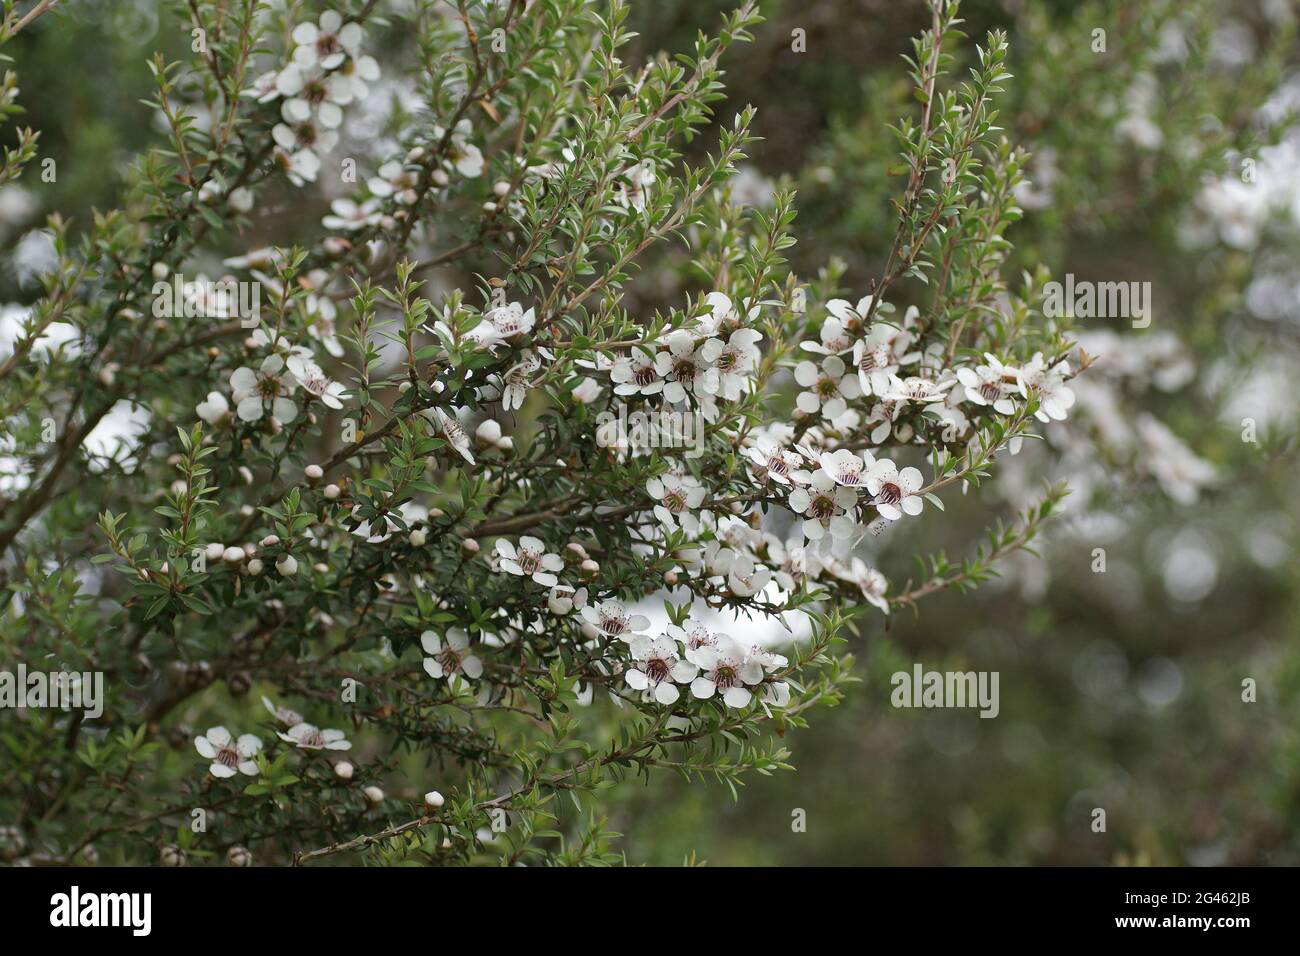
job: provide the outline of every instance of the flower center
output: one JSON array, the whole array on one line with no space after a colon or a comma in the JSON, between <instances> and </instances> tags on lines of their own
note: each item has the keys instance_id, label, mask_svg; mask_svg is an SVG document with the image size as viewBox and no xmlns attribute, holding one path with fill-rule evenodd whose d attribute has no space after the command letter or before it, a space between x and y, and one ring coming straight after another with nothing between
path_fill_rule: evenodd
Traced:
<instances>
[{"instance_id":1,"label":"flower center","mask_svg":"<svg viewBox=\"0 0 1300 956\"><path fill-rule=\"evenodd\" d=\"M518 552L517 563L525 573L530 575L540 568L540 553L535 551L521 548Z\"/></svg>"},{"instance_id":2,"label":"flower center","mask_svg":"<svg viewBox=\"0 0 1300 956\"><path fill-rule=\"evenodd\" d=\"M662 502L664 506L673 514L677 514L683 511L686 506L686 501L685 496L681 491L673 490L665 493Z\"/></svg>"},{"instance_id":3,"label":"flower center","mask_svg":"<svg viewBox=\"0 0 1300 956\"><path fill-rule=\"evenodd\" d=\"M229 747L224 747L218 751L216 758L216 762L229 768L236 768L241 759L236 749Z\"/></svg>"},{"instance_id":4,"label":"flower center","mask_svg":"<svg viewBox=\"0 0 1300 956\"><path fill-rule=\"evenodd\" d=\"M835 397L838 393L839 389L838 382L829 377L821 377L815 386L817 395L823 399L829 399Z\"/></svg>"},{"instance_id":5,"label":"flower center","mask_svg":"<svg viewBox=\"0 0 1300 956\"><path fill-rule=\"evenodd\" d=\"M659 683L667 680L670 674L671 666L669 662L661 658L653 658L644 662L644 672L651 682L655 683Z\"/></svg>"},{"instance_id":6,"label":"flower center","mask_svg":"<svg viewBox=\"0 0 1300 956\"><path fill-rule=\"evenodd\" d=\"M881 485L880 490L876 496L876 502L891 505L895 505L899 503L903 496L900 486L894 483L886 482Z\"/></svg>"},{"instance_id":7,"label":"flower center","mask_svg":"<svg viewBox=\"0 0 1300 956\"><path fill-rule=\"evenodd\" d=\"M1001 398L1002 392L1002 388L999 382L990 380L984 380L979 387L979 392L986 401L992 402Z\"/></svg>"},{"instance_id":8,"label":"flower center","mask_svg":"<svg viewBox=\"0 0 1300 956\"><path fill-rule=\"evenodd\" d=\"M825 520L835 515L836 510L836 505L833 498L828 496L820 495L813 499L809 506L809 514L813 517L820 520Z\"/></svg>"},{"instance_id":9,"label":"flower center","mask_svg":"<svg viewBox=\"0 0 1300 956\"><path fill-rule=\"evenodd\" d=\"M653 366L648 364L642 364L635 369L633 375L633 379L638 386L643 387L649 386L657 380L657 374Z\"/></svg>"},{"instance_id":10,"label":"flower center","mask_svg":"<svg viewBox=\"0 0 1300 956\"><path fill-rule=\"evenodd\" d=\"M717 687L721 689L728 689L737 685L739 682L737 671L734 665L729 662L720 664L716 668L713 675L714 682Z\"/></svg>"}]
</instances>

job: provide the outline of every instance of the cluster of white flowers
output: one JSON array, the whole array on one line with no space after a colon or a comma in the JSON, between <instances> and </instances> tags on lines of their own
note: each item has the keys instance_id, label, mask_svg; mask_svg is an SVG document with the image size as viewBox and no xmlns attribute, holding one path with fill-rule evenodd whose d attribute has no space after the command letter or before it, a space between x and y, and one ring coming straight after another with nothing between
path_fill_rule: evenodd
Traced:
<instances>
[{"instance_id":1,"label":"cluster of white flowers","mask_svg":"<svg viewBox=\"0 0 1300 956\"><path fill-rule=\"evenodd\" d=\"M243 734L236 738L223 726L208 728L205 734L195 737L195 747L201 757L212 761L208 771L217 778L228 778L240 773L255 777L259 772L257 756L263 749L262 739L252 734ZM349 750L352 745L343 731L335 729L322 730L304 721L298 713L277 705L264 696L261 702L276 721L288 727L288 731L277 731L278 738L303 750ZM346 777L351 775L351 765L347 765Z\"/></svg>"},{"instance_id":2,"label":"cluster of white flowers","mask_svg":"<svg viewBox=\"0 0 1300 956\"><path fill-rule=\"evenodd\" d=\"M280 99L280 120L271 131L276 145L276 159L296 185L316 181L322 157L336 146L344 106L367 97L370 84L380 79L380 69L374 57L360 53L365 31L357 22L344 23L340 13L330 10L324 12L317 23L299 22L290 33L294 46L286 66L262 74L245 93L265 103Z\"/></svg>"},{"instance_id":3,"label":"cluster of white flowers","mask_svg":"<svg viewBox=\"0 0 1300 956\"><path fill-rule=\"evenodd\" d=\"M291 345L286 338L257 329L246 340L245 349L254 355L263 353L262 361L235 369L229 376L230 400L221 392L212 392L196 406L196 415L214 428L229 423L232 413L242 422L255 423L266 419L271 428L277 430L298 417L299 406L290 398L299 387L306 393L309 401L315 399L330 409L341 409L347 394L345 387L328 376L316 362L313 353L305 346Z\"/></svg>"}]
</instances>

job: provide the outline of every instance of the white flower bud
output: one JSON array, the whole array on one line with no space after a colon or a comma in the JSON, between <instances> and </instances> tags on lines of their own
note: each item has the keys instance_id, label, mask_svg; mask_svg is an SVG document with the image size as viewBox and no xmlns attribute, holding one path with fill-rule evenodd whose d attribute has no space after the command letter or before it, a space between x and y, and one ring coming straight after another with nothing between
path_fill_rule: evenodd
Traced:
<instances>
[{"instance_id":1,"label":"white flower bud","mask_svg":"<svg viewBox=\"0 0 1300 956\"><path fill-rule=\"evenodd\" d=\"M296 559L291 554L284 554L276 561L276 569L282 577L288 577L293 576L297 573L298 567Z\"/></svg>"},{"instance_id":2,"label":"white flower bud","mask_svg":"<svg viewBox=\"0 0 1300 956\"><path fill-rule=\"evenodd\" d=\"M336 484L329 484L324 488L323 492L326 499L331 500L337 499L341 495L341 490Z\"/></svg>"},{"instance_id":3,"label":"white flower bud","mask_svg":"<svg viewBox=\"0 0 1300 956\"><path fill-rule=\"evenodd\" d=\"M434 809L439 809L444 805L445 801L443 795L439 792L435 790L429 792L424 795L424 800L425 806Z\"/></svg>"},{"instance_id":4,"label":"white flower bud","mask_svg":"<svg viewBox=\"0 0 1300 956\"><path fill-rule=\"evenodd\" d=\"M313 565L313 570L321 575L329 573L330 568L327 564L319 562Z\"/></svg>"},{"instance_id":5,"label":"white flower bud","mask_svg":"<svg viewBox=\"0 0 1300 956\"><path fill-rule=\"evenodd\" d=\"M205 556L208 561L217 561L221 559L225 551L225 546L221 543L214 542L207 545L205 549Z\"/></svg>"},{"instance_id":6,"label":"white flower bud","mask_svg":"<svg viewBox=\"0 0 1300 956\"><path fill-rule=\"evenodd\" d=\"M416 548L423 547L427 541L427 535L423 530L417 529L410 532L409 541L411 546Z\"/></svg>"},{"instance_id":7,"label":"white flower bud","mask_svg":"<svg viewBox=\"0 0 1300 956\"><path fill-rule=\"evenodd\" d=\"M510 191L510 183L507 181L501 180L503 181L497 181L493 186L493 190L494 194L500 197L507 195Z\"/></svg>"},{"instance_id":8,"label":"white flower bud","mask_svg":"<svg viewBox=\"0 0 1300 956\"><path fill-rule=\"evenodd\" d=\"M374 804L379 804L385 799L385 795L382 789L377 786L372 785L364 788L363 792L368 801Z\"/></svg>"},{"instance_id":9,"label":"white flower bud","mask_svg":"<svg viewBox=\"0 0 1300 956\"><path fill-rule=\"evenodd\" d=\"M162 261L153 263L151 270L152 276L156 281L161 281L167 278L170 273L170 268Z\"/></svg>"},{"instance_id":10,"label":"white flower bud","mask_svg":"<svg viewBox=\"0 0 1300 956\"><path fill-rule=\"evenodd\" d=\"M222 555L222 560L228 563L234 564L242 562L246 556L243 548L231 546L225 549Z\"/></svg>"},{"instance_id":11,"label":"white flower bud","mask_svg":"<svg viewBox=\"0 0 1300 956\"><path fill-rule=\"evenodd\" d=\"M254 477L252 471L246 466L240 466L238 470L247 485L252 485L254 481Z\"/></svg>"},{"instance_id":12,"label":"white flower bud","mask_svg":"<svg viewBox=\"0 0 1300 956\"><path fill-rule=\"evenodd\" d=\"M333 765L334 774L341 779L347 780L353 778L354 769L353 765L347 761L339 761Z\"/></svg>"},{"instance_id":13,"label":"white flower bud","mask_svg":"<svg viewBox=\"0 0 1300 956\"><path fill-rule=\"evenodd\" d=\"M260 575L264 569L264 562L260 559L254 558L247 563L247 570L250 575L255 577Z\"/></svg>"},{"instance_id":14,"label":"white flower bud","mask_svg":"<svg viewBox=\"0 0 1300 956\"><path fill-rule=\"evenodd\" d=\"M231 847L228 851L227 856L227 861L229 865L237 867L247 867L252 866L253 860L251 852L245 847L236 845Z\"/></svg>"},{"instance_id":15,"label":"white flower bud","mask_svg":"<svg viewBox=\"0 0 1300 956\"><path fill-rule=\"evenodd\" d=\"M480 550L480 546L476 539L471 538L467 538L462 541L461 547L469 554L477 554Z\"/></svg>"},{"instance_id":16,"label":"white flower bud","mask_svg":"<svg viewBox=\"0 0 1300 956\"><path fill-rule=\"evenodd\" d=\"M492 419L487 419L480 424L475 432L476 438L484 445L495 445L502 439L502 430L500 424L496 421Z\"/></svg>"},{"instance_id":17,"label":"white flower bud","mask_svg":"<svg viewBox=\"0 0 1300 956\"><path fill-rule=\"evenodd\" d=\"M270 548L279 545L280 541L279 536L272 534L263 538L260 543L263 548Z\"/></svg>"}]
</instances>

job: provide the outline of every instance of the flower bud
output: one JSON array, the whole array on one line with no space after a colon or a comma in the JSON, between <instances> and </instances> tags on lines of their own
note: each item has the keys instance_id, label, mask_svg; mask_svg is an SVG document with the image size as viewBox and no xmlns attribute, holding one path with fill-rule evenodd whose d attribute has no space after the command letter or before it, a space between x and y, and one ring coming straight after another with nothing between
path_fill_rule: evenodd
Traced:
<instances>
[{"instance_id":1,"label":"flower bud","mask_svg":"<svg viewBox=\"0 0 1300 956\"><path fill-rule=\"evenodd\" d=\"M444 805L445 801L443 795L439 792L435 790L427 792L424 796L424 800L425 806L431 809L439 809Z\"/></svg>"},{"instance_id":2,"label":"flower bud","mask_svg":"<svg viewBox=\"0 0 1300 956\"><path fill-rule=\"evenodd\" d=\"M377 786L372 785L365 788L363 792L367 800L374 804L379 804L385 799L385 795L382 789Z\"/></svg>"},{"instance_id":3,"label":"flower bud","mask_svg":"<svg viewBox=\"0 0 1300 956\"><path fill-rule=\"evenodd\" d=\"M341 779L347 780L352 778L354 773L354 767L349 761L339 761L334 764L333 768L335 775Z\"/></svg>"},{"instance_id":4,"label":"flower bud","mask_svg":"<svg viewBox=\"0 0 1300 956\"><path fill-rule=\"evenodd\" d=\"M231 546L227 548L223 551L222 558L226 563L235 564L242 562L246 556L243 548Z\"/></svg>"},{"instance_id":5,"label":"flower bud","mask_svg":"<svg viewBox=\"0 0 1300 956\"><path fill-rule=\"evenodd\" d=\"M315 483L320 480L324 474L323 470L319 465L311 464L305 468L304 473L309 482Z\"/></svg>"},{"instance_id":6,"label":"flower bud","mask_svg":"<svg viewBox=\"0 0 1300 956\"><path fill-rule=\"evenodd\" d=\"M251 852L245 847L236 845L231 847L228 851L227 856L227 861L229 865L237 867L248 867L252 865L253 859Z\"/></svg>"},{"instance_id":7,"label":"flower bud","mask_svg":"<svg viewBox=\"0 0 1300 956\"><path fill-rule=\"evenodd\" d=\"M279 574L283 577L288 577L293 576L297 573L298 567L296 559L290 554L284 554L276 561L276 568Z\"/></svg>"},{"instance_id":8,"label":"flower bud","mask_svg":"<svg viewBox=\"0 0 1300 956\"><path fill-rule=\"evenodd\" d=\"M415 529L410 533L409 540L412 547L421 548L427 543L427 535L423 530Z\"/></svg>"},{"instance_id":9,"label":"flower bud","mask_svg":"<svg viewBox=\"0 0 1300 956\"><path fill-rule=\"evenodd\" d=\"M335 500L340 496L341 490L336 484L328 484L323 490L323 494L327 500Z\"/></svg>"},{"instance_id":10,"label":"flower bud","mask_svg":"<svg viewBox=\"0 0 1300 956\"><path fill-rule=\"evenodd\" d=\"M462 541L461 546L468 554L477 554L480 550L480 546L477 540L472 538L467 538Z\"/></svg>"}]
</instances>

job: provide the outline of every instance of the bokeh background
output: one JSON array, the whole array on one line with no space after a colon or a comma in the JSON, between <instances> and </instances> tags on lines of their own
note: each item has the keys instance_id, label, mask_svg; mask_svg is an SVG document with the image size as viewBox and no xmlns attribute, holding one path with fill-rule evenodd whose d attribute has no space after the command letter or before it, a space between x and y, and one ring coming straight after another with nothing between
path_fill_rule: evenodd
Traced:
<instances>
[{"instance_id":1,"label":"bokeh background","mask_svg":"<svg viewBox=\"0 0 1300 956\"><path fill-rule=\"evenodd\" d=\"M1300 143L1290 117L1299 100L1294 4L1280 0L1113 2L986 0L962 4L967 40L950 71L959 78L987 29L1007 30L1013 57L999 124L1032 154L1023 218L1010 229L1015 268L1153 285L1153 324L1140 331L1119 320L1080 320L1077 336L1101 361L1086 377L1072 421L1006 464L996 482L923 518L907 550L872 555L894 582L906 581L913 546L962 548L991 513L1010 515L1043 478L1069 478L1076 493L1034 555L1007 562L1003 577L970 594L941 594L885 625L868 615L852 640L859 686L788 741L797 771L749 781L738 800L709 780L628 781L609 793L605 809L633 864L1300 864L1300 567L1295 556L1300 524L1294 436L1300 332ZM767 0L768 22L728 62L729 99L717 106L722 118L753 102L761 137L733 191L735 201L761 205L778 181L798 188L794 268L809 277L838 259L842 287L856 300L879 269L893 236L890 200L899 190L890 124L914 107L903 56L929 17L920 0ZM41 155L58 162L56 183L21 182L0 191L0 304L30 303L41 247L33 232L52 209L85 223L95 209L122 203L125 166L158 132L142 100L151 87L144 61L156 48L181 57L190 40L166 4L149 0L72 0L14 45L29 123L43 131ZM933 670L998 670L1002 712L988 721L969 711L894 710L889 676L918 662ZM642 0L633 4L633 60L688 46L729 4L715 0ZM327 183L267 199L243 248L311 231L331 197ZM676 299L689 281L680 251L656 257L631 292L630 309ZM410 103L406 90L385 86L347 134L380 147ZM378 24L373 42L400 50L400 31ZM1095 807L1107 810L1106 832L1091 829ZM473 264L440 282L472 282ZM806 832L792 832L793 811L806 811ZM899 286L900 307L924 289Z\"/></svg>"}]
</instances>

